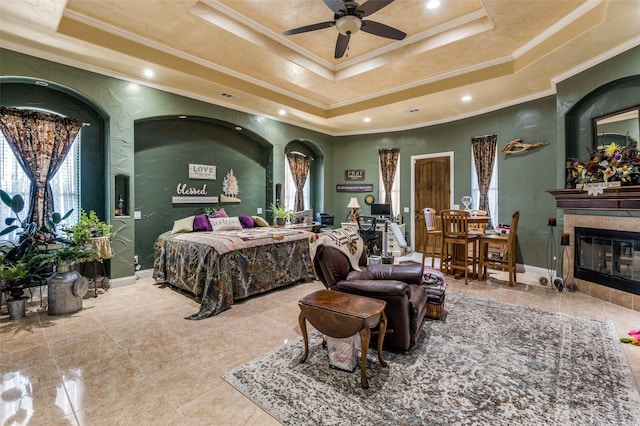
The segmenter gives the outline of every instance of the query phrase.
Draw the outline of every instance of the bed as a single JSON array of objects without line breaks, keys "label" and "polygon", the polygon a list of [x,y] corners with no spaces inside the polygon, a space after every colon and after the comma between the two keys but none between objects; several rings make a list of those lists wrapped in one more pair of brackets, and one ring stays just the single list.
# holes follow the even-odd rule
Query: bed
[{"label": "bed", "polygon": [[186,319],[203,319],[224,311],[236,301],[301,281],[310,281],[316,279],[309,253],[309,238],[314,238],[314,234],[304,230],[273,228],[254,228],[234,231],[197,232],[173,234],[169,231],[162,234],[156,239],[154,246],[154,266],[153,277],[159,282],[166,282],[177,288],[193,295],[200,303],[199,311]]}]

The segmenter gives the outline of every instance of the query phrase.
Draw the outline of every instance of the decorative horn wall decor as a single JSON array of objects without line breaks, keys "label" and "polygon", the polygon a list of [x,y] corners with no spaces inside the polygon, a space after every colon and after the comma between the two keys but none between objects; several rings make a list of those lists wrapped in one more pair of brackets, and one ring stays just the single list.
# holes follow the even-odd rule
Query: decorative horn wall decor
[{"label": "decorative horn wall decor", "polygon": [[540,142],[529,144],[522,143],[522,139],[516,139],[509,142],[499,151],[505,155],[521,153],[530,149],[542,146],[549,145],[549,142]]}]

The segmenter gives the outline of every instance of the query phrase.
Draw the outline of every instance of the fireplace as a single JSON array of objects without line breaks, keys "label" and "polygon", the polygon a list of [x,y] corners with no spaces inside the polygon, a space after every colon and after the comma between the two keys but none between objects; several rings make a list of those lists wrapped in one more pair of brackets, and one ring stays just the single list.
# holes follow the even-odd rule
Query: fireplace
[{"label": "fireplace", "polygon": [[[563,231],[571,236],[569,246],[563,246],[562,266],[563,276],[568,284],[575,284],[579,292],[618,305],[640,312],[640,295],[638,279],[638,265],[640,253],[637,244],[640,227],[640,216],[623,215],[627,212],[611,211],[588,214],[581,214],[565,213],[563,217]],[[634,235],[635,243],[633,250],[634,271],[632,276],[635,277],[634,287],[629,289],[625,274],[618,278],[623,280],[613,284],[602,279],[614,274],[613,257],[625,255],[622,260],[623,264],[620,269],[627,271],[629,267],[624,264],[629,262],[629,245],[620,245],[614,251],[612,242],[610,246],[608,243],[600,244],[601,240],[609,239],[624,242],[629,241],[616,233],[621,230],[629,230]],[[581,241],[575,232],[575,228],[590,228],[606,233],[591,236],[591,241]],[[583,244],[589,244],[588,248],[591,252],[591,256],[581,258],[575,253],[575,249],[579,246],[584,250]],[[594,268],[596,273],[608,270],[610,266],[612,273],[604,277],[585,270]],[[608,251],[597,246],[612,247]],[[598,249],[603,253],[599,261]],[[588,259],[591,259],[591,266],[587,267]],[[581,267],[574,268],[580,262]],[[621,255],[617,255],[619,247]],[[594,236],[596,240],[594,245]]]},{"label": "fireplace", "polygon": [[574,277],[597,283],[612,288],[634,294],[640,295],[640,233],[636,232],[591,228],[575,227],[574,273]]}]

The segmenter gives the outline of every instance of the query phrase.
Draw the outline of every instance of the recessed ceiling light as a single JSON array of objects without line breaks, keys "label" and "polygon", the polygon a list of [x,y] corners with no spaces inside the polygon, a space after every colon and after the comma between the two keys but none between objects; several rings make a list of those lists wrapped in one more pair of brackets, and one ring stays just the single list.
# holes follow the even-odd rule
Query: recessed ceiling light
[{"label": "recessed ceiling light", "polygon": [[243,129],[243,128],[239,126],[235,126],[235,130],[240,131],[244,130]]},{"label": "recessed ceiling light", "polygon": [[155,76],[155,72],[153,70],[149,69],[145,69],[143,73],[146,78],[153,78]]},{"label": "recessed ceiling light", "polygon": [[44,81],[36,81],[35,84],[40,86],[47,87],[48,85],[48,83]]},{"label": "recessed ceiling light", "polygon": [[366,117],[362,120],[366,123],[371,122],[371,118],[370,117]]},{"label": "recessed ceiling light", "polygon": [[438,0],[431,0],[429,1],[428,1],[426,6],[427,6],[428,9],[434,9],[440,6],[440,1]]},{"label": "recessed ceiling light", "polygon": [[287,113],[284,109],[280,109],[278,112],[279,115],[283,116],[287,114]]},{"label": "recessed ceiling light", "polygon": [[464,102],[468,102],[472,100],[472,97],[469,95],[465,95],[460,99]]},{"label": "recessed ceiling light", "polygon": [[221,95],[220,96],[230,99],[238,99],[238,97],[239,96],[224,92],[219,94]]}]

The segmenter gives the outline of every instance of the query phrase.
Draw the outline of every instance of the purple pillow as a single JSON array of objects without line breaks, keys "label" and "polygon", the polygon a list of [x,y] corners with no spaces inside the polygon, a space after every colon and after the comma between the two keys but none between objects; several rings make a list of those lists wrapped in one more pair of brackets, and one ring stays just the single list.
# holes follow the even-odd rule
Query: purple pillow
[{"label": "purple pillow", "polygon": [[209,216],[210,218],[229,217],[224,208],[221,208],[213,214]]},{"label": "purple pillow", "polygon": [[208,219],[208,215],[197,215],[194,217],[193,226],[193,231],[195,232],[212,231],[212,227]]},{"label": "purple pillow", "polygon": [[253,228],[255,227],[255,223],[253,219],[249,216],[243,215],[239,215],[239,220],[243,228],[248,229]]}]

